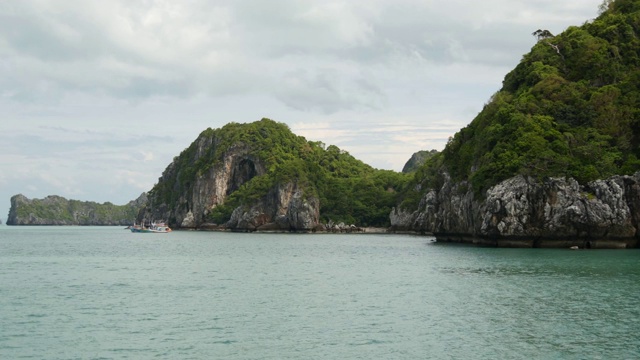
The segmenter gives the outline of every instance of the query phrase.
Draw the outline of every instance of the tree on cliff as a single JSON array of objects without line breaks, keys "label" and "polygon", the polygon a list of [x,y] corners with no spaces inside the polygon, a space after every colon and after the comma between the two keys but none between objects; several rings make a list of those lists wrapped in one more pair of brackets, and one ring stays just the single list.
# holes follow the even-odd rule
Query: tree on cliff
[{"label": "tree on cliff", "polygon": [[540,42],[540,40],[549,38],[553,37],[553,34],[548,30],[543,30],[539,29],[532,33],[533,37],[534,35]]}]

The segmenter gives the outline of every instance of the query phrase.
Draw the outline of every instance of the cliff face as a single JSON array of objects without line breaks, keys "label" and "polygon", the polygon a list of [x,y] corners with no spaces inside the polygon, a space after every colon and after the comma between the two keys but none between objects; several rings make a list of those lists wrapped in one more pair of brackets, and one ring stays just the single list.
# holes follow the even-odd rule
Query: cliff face
[{"label": "cliff face", "polygon": [[[264,166],[248,153],[248,148],[240,146],[231,148],[224,154],[221,162],[218,166],[210,167],[206,172],[199,176],[190,184],[184,184],[174,179],[180,179],[182,170],[178,164],[179,159],[175,159],[167,168],[158,183],[174,183],[174,190],[178,195],[177,200],[172,204],[168,204],[154,194],[150,194],[149,203],[139,216],[140,220],[145,219],[159,219],[168,220],[174,227],[194,228],[206,222],[209,211],[214,207],[223,203],[229,194],[253,177],[264,174]],[[201,137],[196,140],[195,151],[190,163],[194,163],[205,156],[209,149],[216,146],[213,138]]]},{"label": "cliff face", "polygon": [[74,200],[69,200],[59,196],[49,196],[43,199],[29,199],[21,194],[16,195],[11,198],[11,206],[6,225],[130,225],[134,220],[136,215],[140,208],[146,201],[146,194],[143,193],[139,198],[124,205],[119,206],[108,203],[85,202]]},{"label": "cliff face", "polygon": [[574,179],[550,178],[543,181],[537,181],[529,177],[517,176],[506,180],[489,189],[484,199],[477,199],[465,183],[453,184],[449,177],[445,176],[444,184],[440,189],[428,191],[423,197],[417,211],[395,209],[390,213],[392,226],[395,230],[407,230],[434,233],[439,241],[469,242],[497,246],[540,247],[567,247],[571,246],[609,248],[637,247],[640,234],[640,171],[632,176],[614,176],[608,179],[593,181],[582,187]]},{"label": "cliff face", "polygon": [[[223,205],[230,195],[244,184],[255,178],[266,175],[267,164],[257,156],[253,155],[250,147],[240,143],[227,148],[219,160],[206,160],[215,162],[215,166],[210,166],[206,171],[196,176],[191,184],[179,180],[184,170],[178,163],[196,164],[202,161],[220,146],[218,137],[200,136],[194,143],[195,148],[189,153],[190,159],[176,158],[167,168],[159,180],[159,184],[173,184],[172,191],[179,196],[171,205],[152,192],[147,205],[139,214],[138,220],[167,219],[171,225],[177,228],[196,228],[212,226],[209,214],[215,207]],[[285,230],[308,231],[316,227],[319,221],[319,201],[316,197],[305,198],[303,189],[295,182],[273,185],[264,197],[253,200],[249,206],[238,206],[233,212],[230,220],[223,224],[215,224],[215,226],[239,231],[268,230]]]},{"label": "cliff face", "polygon": [[273,230],[308,231],[316,228],[319,222],[319,201],[316,197],[305,198],[302,190],[294,183],[288,183],[273,188],[269,191],[268,195],[249,208],[243,207],[236,208],[232,214],[231,219],[226,225],[231,229],[260,230],[266,231]]}]

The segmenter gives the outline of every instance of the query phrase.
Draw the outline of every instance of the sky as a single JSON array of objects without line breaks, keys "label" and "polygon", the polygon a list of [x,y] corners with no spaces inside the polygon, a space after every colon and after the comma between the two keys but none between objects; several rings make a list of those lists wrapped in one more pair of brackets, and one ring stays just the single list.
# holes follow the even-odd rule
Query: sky
[{"label": "sky", "polygon": [[169,163],[206,128],[219,128],[230,122],[246,123],[268,118],[287,124],[293,132],[310,140],[337,146],[373,167],[400,171],[412,154],[420,150],[443,149],[449,137],[471,122],[493,94],[501,88],[503,78],[537,42],[531,32],[545,28],[555,34],[596,17],[601,0],[483,0],[370,0],[364,1],[258,0],[109,0],[22,0],[0,2],[0,219],[5,223],[10,206],[10,197],[20,193],[32,199],[56,194],[70,199],[124,204],[151,189]]}]

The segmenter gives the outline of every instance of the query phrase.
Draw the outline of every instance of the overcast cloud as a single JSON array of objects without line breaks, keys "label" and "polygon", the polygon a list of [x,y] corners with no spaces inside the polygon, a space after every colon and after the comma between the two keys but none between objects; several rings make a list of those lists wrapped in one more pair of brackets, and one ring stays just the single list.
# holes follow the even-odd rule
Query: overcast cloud
[{"label": "overcast cloud", "polygon": [[123,204],[151,188],[167,165],[207,127],[218,128],[229,122],[251,122],[266,117],[288,124],[296,134],[337,146],[377,168],[400,170],[413,152],[425,149],[442,149],[449,136],[470,122],[501,84],[502,78],[536,42],[531,33],[540,27],[556,33],[594,18],[601,0],[539,1],[487,0],[483,1],[381,0],[355,1],[235,0],[147,1],[23,0],[0,2],[0,219],[6,220],[10,196],[19,193],[31,198],[54,194],[81,200]]}]

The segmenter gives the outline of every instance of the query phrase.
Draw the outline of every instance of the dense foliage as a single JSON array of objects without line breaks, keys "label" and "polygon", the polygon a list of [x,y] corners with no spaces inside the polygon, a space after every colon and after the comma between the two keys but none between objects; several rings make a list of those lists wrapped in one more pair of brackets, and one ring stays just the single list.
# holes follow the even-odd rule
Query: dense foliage
[{"label": "dense foliage", "polygon": [[[335,221],[364,226],[389,226],[389,211],[398,201],[396,190],[401,189],[410,178],[405,174],[375,169],[333,145],[327,147],[321,142],[308,141],[303,137],[294,135],[287,126],[269,119],[262,120],[246,124],[230,123],[221,128],[205,130],[193,144],[182,152],[165,172],[161,180],[149,194],[157,206],[163,203],[169,206],[177,206],[178,197],[193,186],[196,178],[212,167],[218,165],[229,150],[235,148],[247,149],[247,155],[264,166],[264,174],[253,174],[244,183],[238,183],[222,205],[215,207],[209,215],[214,223],[223,223],[229,219],[232,212],[237,206],[249,206],[267,194],[276,185],[294,182],[304,189],[306,195],[319,198],[321,222]],[[202,143],[207,144],[205,154],[195,154]],[[178,176],[168,176],[168,172]]]},{"label": "dense foliage", "polygon": [[[539,30],[532,34],[538,38],[537,44],[505,78],[502,89],[494,95],[475,119],[451,138],[442,154],[430,160],[417,173],[413,185],[418,188],[434,187],[439,180],[438,170],[446,169],[455,181],[468,180],[475,191],[479,193],[502,180],[520,174],[536,177],[559,176],[573,177],[581,183],[618,174],[631,174],[640,169],[640,0],[610,0],[603,3],[599,17],[579,27],[570,27],[560,35],[554,36],[546,30]],[[415,194],[407,194],[407,203],[415,203]]]}]

